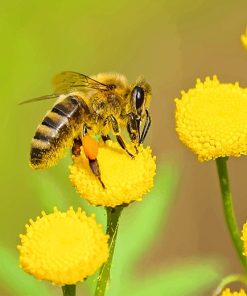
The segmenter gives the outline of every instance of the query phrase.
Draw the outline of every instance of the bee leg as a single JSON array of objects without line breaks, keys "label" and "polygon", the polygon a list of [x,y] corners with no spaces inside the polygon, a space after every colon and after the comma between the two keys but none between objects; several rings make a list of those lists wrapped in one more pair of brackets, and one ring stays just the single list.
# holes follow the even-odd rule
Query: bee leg
[{"label": "bee leg", "polygon": [[116,138],[117,140],[122,149],[124,149],[131,158],[134,158],[134,155],[129,152],[126,147],[126,145],[124,141],[120,135],[118,134],[117,133]]},{"label": "bee leg", "polygon": [[[82,140],[80,136],[79,136],[75,138],[74,138],[73,142],[72,151],[72,155],[77,156],[81,155],[80,154],[81,148],[83,144],[82,145]],[[84,137],[87,132],[87,126],[85,125],[83,125],[83,129],[82,134]]]},{"label": "bee leg", "polygon": [[119,133],[119,128],[118,123],[116,119],[112,114],[110,117],[110,119],[114,133],[116,134],[116,138],[119,144],[122,148],[123,149],[124,149],[131,158],[134,158],[134,155],[130,153],[127,149],[126,145],[124,141]]},{"label": "bee leg", "polygon": [[137,155],[139,152],[136,144],[137,142],[138,144],[137,137],[136,133],[133,133],[132,131],[129,123],[127,123],[127,130],[132,143],[135,143],[134,146],[136,153]]},{"label": "bee leg", "polygon": [[108,135],[102,135],[101,137],[104,142],[104,143],[108,141],[109,139],[110,141],[110,136]]},{"label": "bee leg", "polygon": [[91,170],[96,177],[97,177],[103,188],[104,189],[106,188],[101,178],[101,175],[99,165],[97,159],[97,158],[95,159],[88,159],[90,168],[91,168]]},{"label": "bee leg", "polygon": [[82,143],[81,137],[78,136],[77,138],[74,138],[73,142],[72,151],[72,155],[77,156],[81,155],[80,154]]},{"label": "bee leg", "polygon": [[128,114],[129,118],[127,124],[127,130],[132,143],[136,144],[135,145],[134,148],[135,146],[136,153],[138,153],[138,149],[137,146],[139,145],[140,135],[140,119],[136,118],[136,116],[134,113],[130,113]]},{"label": "bee leg", "polygon": [[87,128],[85,124],[83,127],[83,134],[82,143],[85,155],[87,157],[89,164],[91,170],[93,174],[97,177],[103,188],[104,190],[105,188],[105,186],[101,178],[101,175],[99,165],[97,158],[98,150],[98,142],[93,139],[88,133],[87,135]]},{"label": "bee leg", "polygon": [[139,144],[142,144],[143,143],[145,139],[149,129],[151,125],[151,117],[148,111],[149,110],[145,110],[146,112],[146,116],[144,125],[141,135],[139,142]]}]

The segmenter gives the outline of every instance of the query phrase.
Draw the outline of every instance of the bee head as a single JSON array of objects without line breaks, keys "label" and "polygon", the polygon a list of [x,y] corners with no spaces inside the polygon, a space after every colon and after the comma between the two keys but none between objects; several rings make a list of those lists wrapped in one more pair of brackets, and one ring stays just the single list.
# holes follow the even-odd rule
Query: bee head
[{"label": "bee head", "polygon": [[[143,78],[139,78],[136,82],[130,89],[129,96],[129,100],[131,108],[130,112],[131,116],[130,122],[127,128],[132,142],[136,142],[140,144],[143,143],[149,129],[151,123],[151,119],[148,110],[150,104],[151,98],[151,87]],[[141,129],[142,122],[144,122],[143,128]]]},{"label": "bee head", "polygon": [[131,104],[133,112],[140,118],[140,121],[145,115],[146,110],[149,108],[151,97],[151,88],[149,84],[142,78],[139,78],[135,84],[133,86],[131,92]]}]

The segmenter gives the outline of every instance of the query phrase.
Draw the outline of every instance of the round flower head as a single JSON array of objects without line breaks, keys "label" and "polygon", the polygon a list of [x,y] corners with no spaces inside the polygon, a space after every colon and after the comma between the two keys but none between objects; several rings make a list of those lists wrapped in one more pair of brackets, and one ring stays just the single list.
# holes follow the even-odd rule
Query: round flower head
[{"label": "round flower head", "polygon": [[244,290],[241,289],[239,292],[230,292],[232,291],[228,288],[224,290],[220,295],[221,296],[247,296]]},{"label": "round flower head", "polygon": [[[70,180],[82,197],[88,200],[91,204],[112,207],[123,204],[127,204],[136,200],[141,200],[143,195],[151,189],[153,185],[153,180],[156,168],[155,161],[155,157],[152,157],[150,147],[145,148],[141,145],[138,149],[139,153],[132,159],[118,144],[108,140],[107,143],[100,142],[97,158],[101,174],[101,178],[105,186],[105,190],[102,185],[92,172],[89,166],[88,160],[82,148],[81,155],[73,158],[73,164],[70,168]],[[127,145],[127,150],[132,151],[133,149],[133,145]]]},{"label": "round flower head", "polygon": [[76,212],[71,208],[66,212],[61,212],[54,208],[54,212],[48,215],[42,212],[42,218],[38,217],[36,221],[30,220],[30,224],[26,225],[26,235],[20,235],[21,243],[18,247],[20,254],[20,266],[23,270],[39,279],[51,281],[52,283],[63,286],[64,285],[76,284],[77,282],[82,281],[87,277],[92,274],[107,260],[109,252],[107,242],[108,236],[104,234],[101,225],[96,224],[94,216],[89,217],[79,208]]},{"label": "round flower head", "polygon": [[245,33],[241,35],[241,39],[243,46],[244,44],[245,49],[247,49],[247,27]]},{"label": "round flower head", "polygon": [[175,99],[176,105],[176,130],[181,141],[195,153],[200,161],[204,161],[221,157],[247,155],[247,90],[239,87],[238,83],[232,84],[224,84],[219,82],[215,75],[213,79],[207,78],[203,84],[198,78],[195,88],[191,89],[187,92],[182,91],[182,95],[181,99]]}]

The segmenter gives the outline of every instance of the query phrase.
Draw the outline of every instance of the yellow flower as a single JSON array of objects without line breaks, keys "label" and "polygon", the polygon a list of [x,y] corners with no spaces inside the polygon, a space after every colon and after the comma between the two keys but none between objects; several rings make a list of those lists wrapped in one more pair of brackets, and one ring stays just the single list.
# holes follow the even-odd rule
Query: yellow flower
[{"label": "yellow flower", "polygon": [[247,221],[243,226],[242,235],[241,239],[243,240],[243,244],[244,250],[243,255],[247,256]]},{"label": "yellow flower", "polygon": [[245,33],[241,35],[241,39],[243,46],[244,44],[245,49],[247,49],[247,27]]},{"label": "yellow flower", "polygon": [[75,212],[72,207],[66,212],[60,212],[55,208],[53,213],[47,215],[43,211],[41,218],[37,217],[36,221],[30,220],[30,224],[26,226],[26,235],[20,235],[21,243],[18,247],[20,254],[20,267],[25,271],[42,280],[47,280],[58,285],[76,284],[77,282],[82,281],[87,277],[92,274],[107,260],[109,252],[107,242],[108,236],[103,233],[101,225],[96,224],[94,216],[88,217],[80,208]]},{"label": "yellow flower", "polygon": [[228,288],[226,289],[222,292],[220,296],[247,296],[244,290],[241,289],[239,292],[230,292],[232,291]]},{"label": "yellow flower", "polygon": [[[106,188],[104,189],[97,178],[93,174],[89,166],[88,161],[82,149],[81,156],[73,158],[73,164],[70,168],[70,180],[82,197],[88,200],[91,204],[112,207],[123,204],[127,204],[136,200],[141,200],[143,195],[151,189],[153,185],[153,180],[156,168],[155,161],[155,157],[152,157],[150,147],[145,148],[141,145],[139,148],[139,152],[133,160],[118,144],[108,140],[107,143],[100,143],[97,157],[101,173],[101,178],[104,183]],[[133,146],[127,144],[127,148],[131,151],[133,150]]]},{"label": "yellow flower", "polygon": [[219,82],[215,75],[213,79],[207,78],[203,84],[198,78],[195,88],[191,89],[187,92],[182,91],[182,95],[181,99],[175,99],[176,105],[176,130],[181,141],[195,153],[200,161],[204,161],[221,157],[247,155],[247,90],[239,86],[238,83],[232,84],[231,83],[225,84]]}]

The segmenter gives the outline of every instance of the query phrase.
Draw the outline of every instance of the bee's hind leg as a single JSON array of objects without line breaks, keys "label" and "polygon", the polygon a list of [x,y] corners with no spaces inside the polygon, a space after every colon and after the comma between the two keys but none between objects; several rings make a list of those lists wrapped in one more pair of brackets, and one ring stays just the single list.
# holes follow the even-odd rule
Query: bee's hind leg
[{"label": "bee's hind leg", "polygon": [[82,145],[84,150],[84,152],[86,157],[87,157],[89,164],[90,168],[92,172],[97,178],[101,184],[104,190],[106,188],[101,178],[101,176],[99,164],[97,159],[98,149],[98,142],[97,142],[88,134],[87,133],[87,128],[84,124],[83,131]]},{"label": "bee's hind leg", "polygon": [[88,158],[90,168],[94,175],[97,177],[103,188],[104,189],[106,188],[101,178],[101,175],[99,165],[97,158],[95,159],[90,159]]},{"label": "bee's hind leg", "polygon": [[97,158],[97,151],[98,147],[97,146],[97,142],[87,134],[87,128],[85,125],[83,128],[83,137],[79,136],[73,139],[72,154],[75,156],[80,156],[81,151],[81,147],[83,147],[84,151],[85,154],[88,160],[90,168],[92,172],[98,179],[104,189],[105,189],[105,186],[101,178],[101,175],[99,166]]}]

